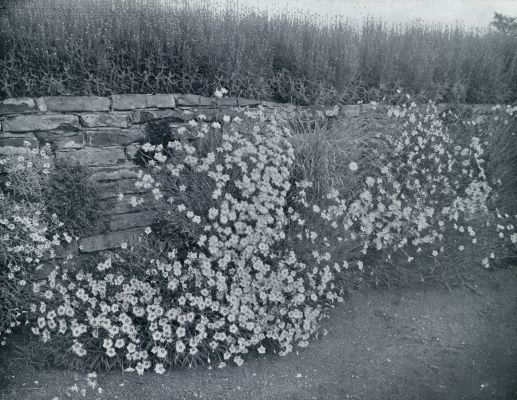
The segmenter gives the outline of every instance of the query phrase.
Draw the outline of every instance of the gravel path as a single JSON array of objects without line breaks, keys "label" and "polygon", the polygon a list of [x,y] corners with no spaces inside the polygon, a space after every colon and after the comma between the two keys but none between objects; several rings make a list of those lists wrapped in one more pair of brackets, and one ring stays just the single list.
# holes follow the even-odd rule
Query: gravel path
[{"label": "gravel path", "polygon": [[[162,376],[151,374],[143,376],[117,372],[101,374],[98,381],[104,389],[101,399],[141,400],[244,399],[248,400],[283,399],[287,400],[338,399],[392,400],[417,399],[498,399],[517,400],[517,270],[486,272],[486,279],[473,290],[459,289],[449,292],[439,289],[409,289],[389,291],[365,291],[352,294],[346,303],[335,309],[324,327],[328,333],[313,341],[307,349],[284,357],[267,356],[262,359],[249,361],[242,367],[230,367],[222,370],[192,369],[169,372]],[[74,373],[61,371],[28,371],[16,366],[16,362],[3,359],[0,398],[12,400],[67,399],[63,389],[74,383]]]}]

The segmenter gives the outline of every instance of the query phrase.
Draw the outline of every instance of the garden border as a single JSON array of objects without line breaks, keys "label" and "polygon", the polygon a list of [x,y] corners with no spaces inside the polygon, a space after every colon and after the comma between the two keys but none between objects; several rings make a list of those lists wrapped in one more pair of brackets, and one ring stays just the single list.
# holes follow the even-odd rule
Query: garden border
[{"label": "garden border", "polygon": [[[65,96],[10,98],[0,101],[0,157],[27,154],[26,142],[30,143],[32,148],[38,148],[45,143],[50,143],[56,159],[76,163],[91,168],[90,179],[98,190],[101,201],[102,222],[95,234],[83,238],[62,249],[58,255],[64,257],[69,254],[89,253],[117,247],[123,242],[134,240],[154,219],[153,210],[132,207],[128,204],[117,200],[118,193],[131,194],[139,193],[134,185],[139,167],[134,161],[140,144],[149,139],[149,124],[161,121],[176,127],[187,125],[192,112],[204,113],[209,121],[220,121],[225,113],[231,114],[235,111],[263,107],[267,109],[288,108],[309,118],[355,117],[375,109],[374,104],[336,105],[332,107],[316,106],[300,106],[234,97],[211,98],[190,94],[118,94],[107,97],[91,96]],[[492,109],[493,105],[469,105],[474,113],[484,113]],[[445,110],[449,105],[440,103],[439,108]]]}]

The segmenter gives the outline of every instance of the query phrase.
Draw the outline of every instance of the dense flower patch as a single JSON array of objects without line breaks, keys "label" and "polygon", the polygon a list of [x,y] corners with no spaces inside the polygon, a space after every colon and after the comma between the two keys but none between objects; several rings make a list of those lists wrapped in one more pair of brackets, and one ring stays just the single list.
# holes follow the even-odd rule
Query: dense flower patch
[{"label": "dense flower patch", "polygon": [[[348,172],[356,181],[356,188],[322,188],[298,163],[293,137],[283,114],[261,110],[224,117],[222,123],[207,123],[204,115],[196,115],[186,127],[175,129],[171,141],[161,144],[146,144],[141,148],[149,168],[141,173],[136,185],[150,192],[160,212],[160,223],[147,229],[138,243],[121,243],[121,249],[104,254],[90,266],[70,259],[57,264],[45,280],[31,283],[34,297],[29,309],[32,332],[48,342],[56,341],[73,356],[83,358],[90,367],[122,368],[140,373],[150,369],[162,374],[170,365],[214,364],[222,368],[230,362],[241,366],[248,354],[261,354],[271,351],[285,356],[297,347],[305,347],[317,331],[320,321],[335,302],[342,302],[347,276],[376,273],[366,255],[389,258],[403,251],[409,264],[425,254],[436,259],[450,248],[450,232],[461,233],[465,242],[453,242],[458,252],[481,239],[477,231],[482,224],[495,229],[508,248],[517,242],[512,216],[492,206],[496,192],[487,163],[484,139],[472,134],[467,140],[453,135],[432,103],[424,107],[412,103],[388,109],[387,114],[400,128],[377,136],[377,145],[369,149],[375,156],[377,167],[365,166],[360,155],[348,163]],[[496,256],[495,249],[479,259],[486,268]],[[144,198],[119,196],[121,200],[137,206]],[[501,113],[507,122],[516,110],[509,107]],[[32,266],[28,261],[18,267],[29,271]],[[26,222],[16,220],[19,228]]]}]

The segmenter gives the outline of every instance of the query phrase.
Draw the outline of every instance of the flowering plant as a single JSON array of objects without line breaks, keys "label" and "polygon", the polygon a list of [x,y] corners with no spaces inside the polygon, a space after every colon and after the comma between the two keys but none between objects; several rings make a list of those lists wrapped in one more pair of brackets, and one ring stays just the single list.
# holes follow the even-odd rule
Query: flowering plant
[{"label": "flowering plant", "polygon": [[27,151],[25,155],[13,156],[0,161],[2,165],[7,171],[9,179],[4,186],[9,190],[0,192],[0,255],[1,259],[0,270],[0,327],[1,343],[5,344],[7,334],[11,333],[12,328],[21,324],[21,317],[26,313],[28,304],[32,296],[30,287],[38,270],[42,269],[44,262],[54,257],[55,247],[59,245],[62,238],[61,225],[56,215],[49,219],[46,218],[44,205],[38,199],[41,192],[42,175],[47,174],[50,167],[48,149],[36,150],[27,145]]},{"label": "flowering plant", "polygon": [[[341,174],[347,176],[349,185],[323,185],[305,164],[311,159],[301,157],[285,116],[280,112],[248,111],[210,123],[203,114],[193,118],[186,127],[174,128],[172,140],[162,144],[143,144],[148,170],[140,172],[136,187],[152,193],[161,221],[148,228],[137,243],[123,243],[118,251],[102,254],[90,264],[68,259],[48,275],[47,279],[32,286],[37,299],[30,308],[36,318],[31,331],[47,342],[59,337],[66,350],[87,361],[90,367],[122,368],[140,373],[150,369],[162,374],[168,366],[216,362],[220,368],[231,362],[241,366],[247,354],[274,352],[284,356],[297,347],[306,347],[333,303],[342,301],[349,276],[376,272],[366,255],[384,256],[388,260],[399,251],[406,255],[408,264],[424,253],[435,259],[446,252],[448,234],[458,232],[475,244],[479,240],[477,220],[491,221],[494,189],[486,163],[484,142],[473,134],[466,143],[454,137],[432,103],[422,108],[413,103],[388,108],[386,117],[398,127],[376,137],[352,159],[347,158]],[[499,223],[501,238],[516,242],[513,224]],[[146,197],[119,198],[138,207]],[[491,253],[481,261],[486,268],[490,263]],[[219,90],[215,96],[222,97],[225,91]],[[495,209],[495,218],[504,219]]]}]

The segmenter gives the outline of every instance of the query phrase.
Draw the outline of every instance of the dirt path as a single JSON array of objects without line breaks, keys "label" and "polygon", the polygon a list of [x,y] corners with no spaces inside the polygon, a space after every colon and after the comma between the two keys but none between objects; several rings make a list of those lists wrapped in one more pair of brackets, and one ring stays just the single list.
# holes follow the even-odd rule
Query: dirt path
[{"label": "dirt path", "polygon": [[[103,399],[139,400],[244,399],[248,400],[277,399],[305,400],[358,399],[372,400],[435,399],[498,399],[517,400],[517,274],[515,270],[487,273],[483,283],[478,286],[479,294],[467,289],[448,292],[436,289],[423,290],[370,291],[353,294],[345,304],[334,310],[332,318],[325,324],[328,334],[312,342],[309,348],[283,358],[269,356],[264,359],[251,361],[240,368],[227,368],[222,370],[192,369],[170,372],[163,376],[151,374],[142,377],[125,373],[102,374],[98,381],[105,390]],[[12,365],[3,370],[5,388],[0,391],[2,399],[17,400],[65,398],[63,389],[73,384],[73,373],[56,371],[23,372]]]}]

